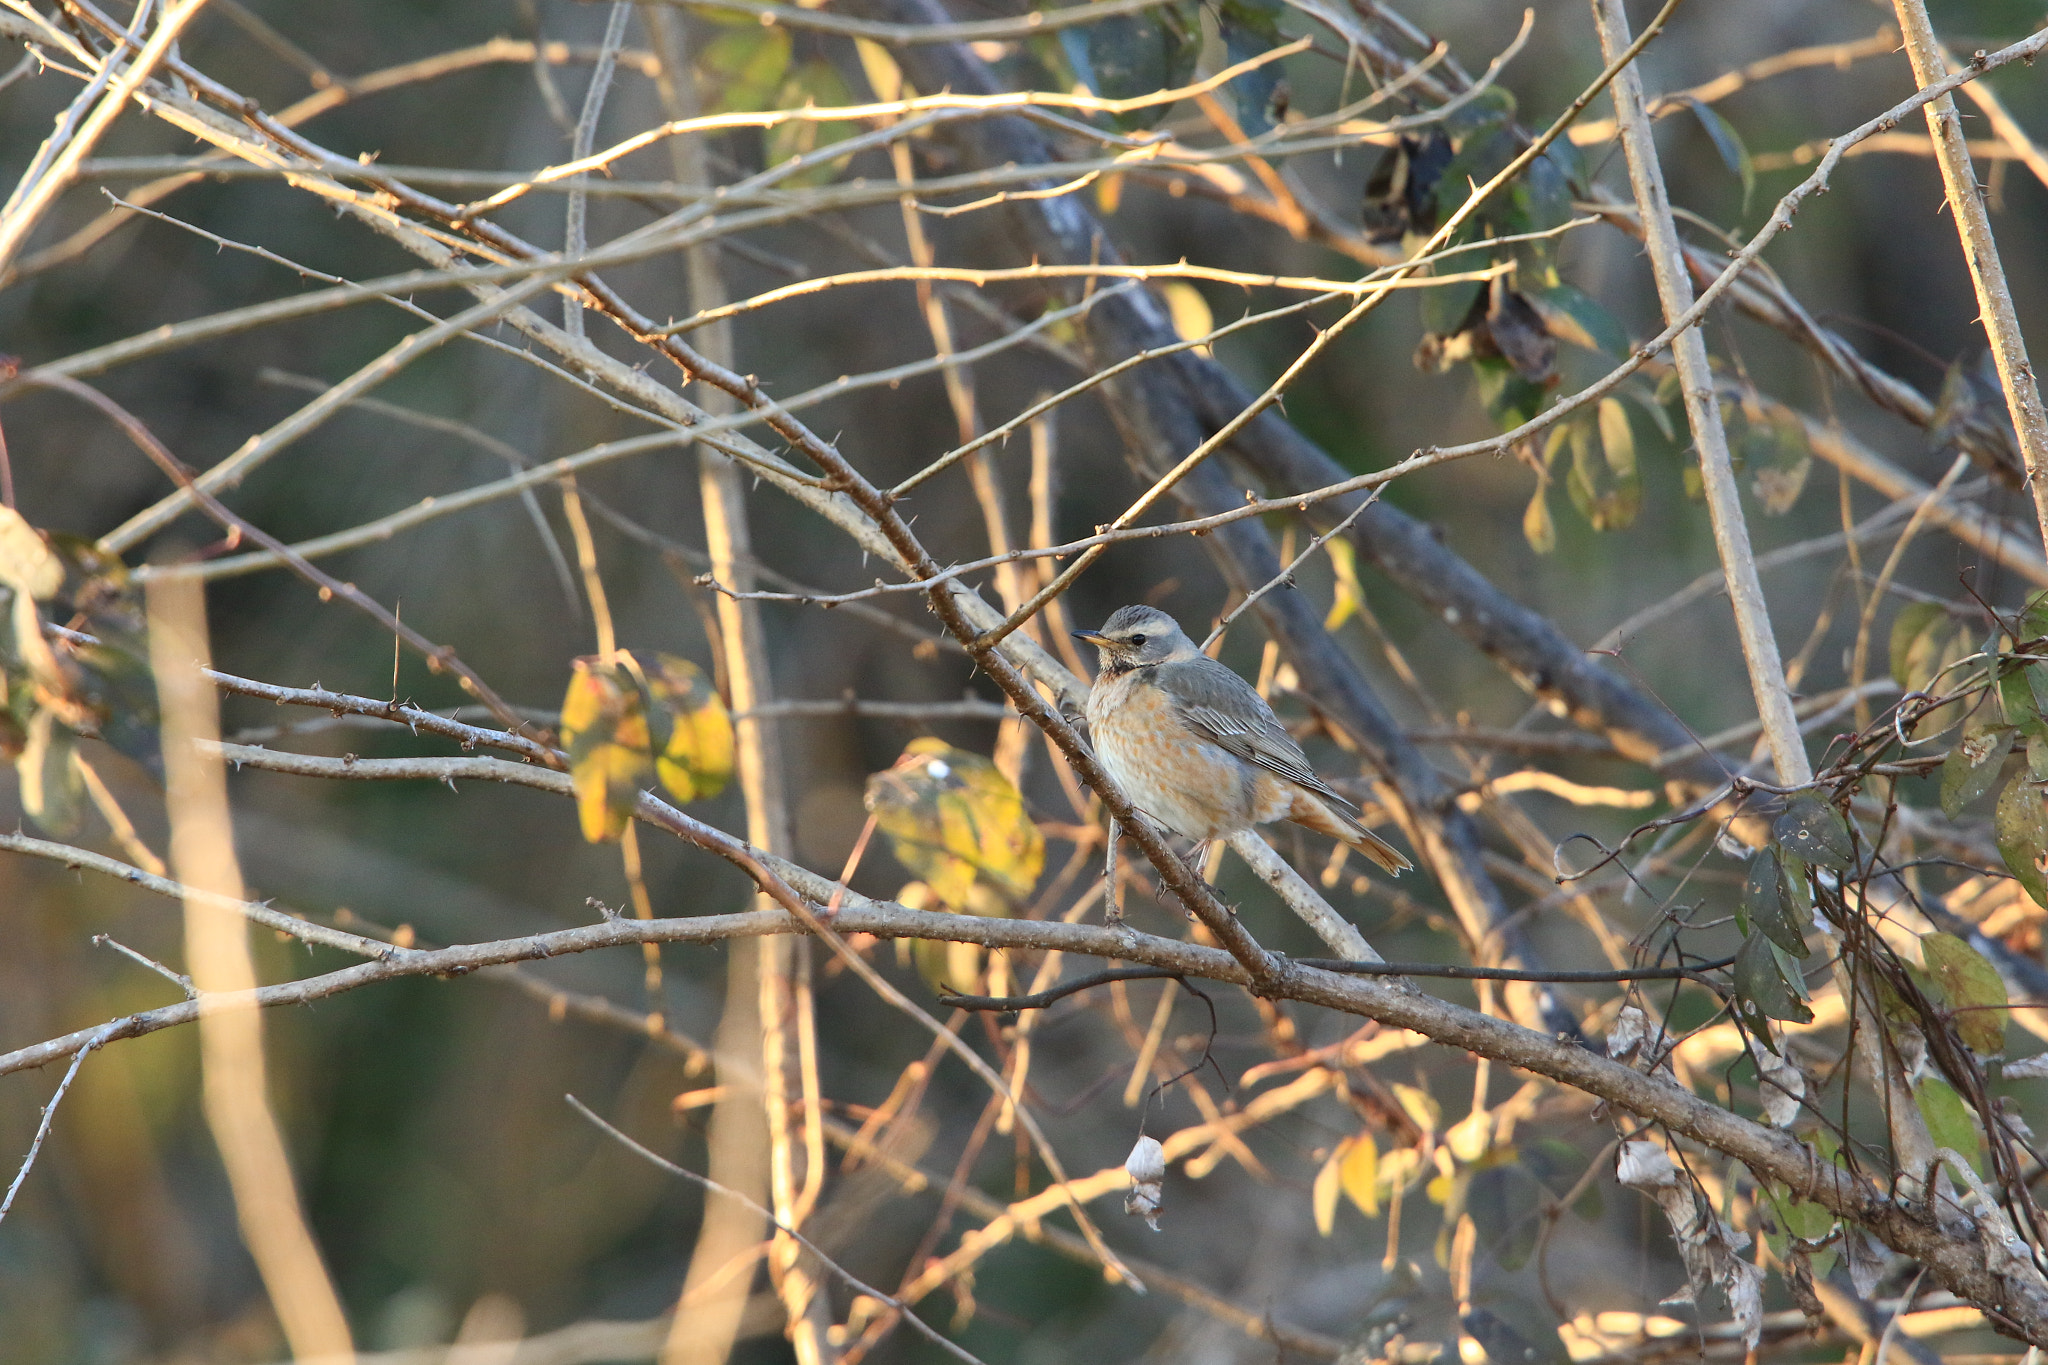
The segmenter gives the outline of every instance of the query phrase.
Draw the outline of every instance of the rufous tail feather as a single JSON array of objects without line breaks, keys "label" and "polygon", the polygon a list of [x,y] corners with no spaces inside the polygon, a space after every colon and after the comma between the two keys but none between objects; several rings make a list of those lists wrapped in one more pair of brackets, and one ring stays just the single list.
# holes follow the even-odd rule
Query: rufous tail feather
[{"label": "rufous tail feather", "polygon": [[1361,852],[1388,873],[1395,875],[1412,868],[1412,863],[1396,849],[1342,810],[1334,808],[1311,793],[1297,790],[1285,818],[1312,830],[1334,837]]}]

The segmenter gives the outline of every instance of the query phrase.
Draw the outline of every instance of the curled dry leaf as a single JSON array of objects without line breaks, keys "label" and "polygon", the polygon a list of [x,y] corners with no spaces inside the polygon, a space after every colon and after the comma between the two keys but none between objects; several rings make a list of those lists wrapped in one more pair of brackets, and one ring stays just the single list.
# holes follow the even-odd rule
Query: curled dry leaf
[{"label": "curled dry leaf", "polygon": [[1626,1005],[1619,1010],[1607,1036],[1606,1044],[1608,1057],[1618,1061],[1631,1061],[1640,1049],[1648,1034],[1648,1019],[1644,1011],[1635,1005]]},{"label": "curled dry leaf", "polygon": [[1639,1139],[1624,1142],[1617,1159],[1617,1177],[1622,1183],[1651,1195],[1663,1210],[1688,1273],[1690,1297],[1697,1303],[1709,1283],[1721,1289],[1750,1349],[1755,1349],[1761,1330],[1761,1269],[1739,1255],[1750,1245],[1750,1238],[1729,1225],[1704,1204],[1690,1180],[1684,1179],[1664,1148],[1653,1142]]},{"label": "curled dry leaf", "polygon": [[1125,1168],[1132,1181],[1132,1189],[1126,1197],[1124,1207],[1127,1214],[1143,1218],[1152,1231],[1161,1231],[1157,1216],[1163,1204],[1163,1186],[1166,1170],[1163,1148],[1156,1138],[1141,1134],[1128,1157]]},{"label": "curled dry leaf", "polygon": [[1774,1127],[1788,1128],[1799,1113],[1807,1088],[1805,1075],[1785,1058],[1762,1046],[1754,1037],[1749,1042],[1749,1051],[1758,1071],[1760,1100],[1767,1121]]},{"label": "curled dry leaf", "polygon": [[1653,1142],[1637,1139],[1623,1143],[1617,1158],[1617,1180],[1622,1184],[1645,1192],[1676,1185],[1679,1172],[1664,1148]]}]

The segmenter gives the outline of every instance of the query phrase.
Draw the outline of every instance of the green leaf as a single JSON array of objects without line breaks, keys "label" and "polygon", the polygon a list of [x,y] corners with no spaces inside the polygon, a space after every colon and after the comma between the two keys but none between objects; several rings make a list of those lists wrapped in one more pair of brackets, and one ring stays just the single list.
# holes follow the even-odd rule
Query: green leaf
[{"label": "green leaf", "polygon": [[2020,615],[2021,626],[2029,640],[2037,640],[2048,636],[2048,589],[2031,595]]},{"label": "green leaf", "polygon": [[1807,863],[1781,845],[1777,850],[1780,863],[1781,887],[1787,910],[1795,922],[1803,927],[1812,923],[1815,911],[1815,902],[1807,880]]},{"label": "green leaf", "polygon": [[[1632,433],[1624,410],[1617,400],[1603,400],[1594,419],[1573,422],[1570,436],[1572,464],[1567,486],[1575,504],[1595,530],[1623,529],[1633,522],[1640,507],[1640,481],[1636,467]],[[1596,454],[1594,439],[1597,431],[1600,446]]]},{"label": "green leaf", "polygon": [[686,802],[712,798],[728,784],[735,766],[735,740],[729,712],[711,680],[695,664],[670,654],[636,652],[630,656],[647,694],[651,751],[660,783],[679,801]]},{"label": "green leaf", "polygon": [[1502,1268],[1512,1272],[1521,1269],[1534,1251],[1540,1232],[1541,1189],[1528,1173],[1509,1163],[1474,1172],[1466,1197],[1466,1211],[1472,1216],[1478,1242]]},{"label": "green leaf", "polygon": [[1768,1046],[1770,1035],[1766,1020],[1782,1020],[1801,1023],[1810,1022],[1813,1016],[1795,987],[1770,939],[1757,932],[1746,939],[1733,965],[1732,982],[1738,1012],[1757,1038]]},{"label": "green leaf", "polygon": [[1947,621],[1947,615],[1943,607],[1936,603],[1914,602],[1904,607],[1895,618],[1890,637],[1890,664],[1892,676],[1904,690],[1917,690],[1921,684],[1910,680],[1914,669],[1916,650],[1923,656],[1928,652],[1921,642],[1942,631]]},{"label": "green leaf", "polygon": [[1975,1052],[1989,1057],[1998,1054],[2004,1047],[2007,995],[2005,984],[1994,966],[1976,949],[1960,937],[1943,932],[1930,932],[1920,937],[1927,974],[1952,1012],[1958,1036]]},{"label": "green leaf", "polygon": [[1836,1216],[1823,1206],[1774,1189],[1770,1189],[1770,1194],[1781,1227],[1791,1235],[1810,1242],[1817,1241],[1827,1236],[1836,1224]]},{"label": "green leaf", "polygon": [[1765,848],[1752,858],[1738,910],[1738,923],[1744,933],[1759,931],[1797,957],[1804,957],[1809,952],[1804,936],[1811,919],[1802,924],[1787,895],[1787,880],[1775,849]]},{"label": "green leaf", "polygon": [[[1521,147],[1511,126],[1515,101],[1500,86],[1489,87],[1480,98],[1470,101],[1446,121],[1453,140],[1454,154],[1436,183],[1439,221],[1452,215],[1469,197],[1474,185],[1485,184],[1517,155]],[[1483,210],[1476,216],[1486,225],[1505,228],[1491,213]]]},{"label": "green leaf", "polygon": [[1743,443],[1746,467],[1751,476],[1752,492],[1767,515],[1783,515],[1794,506],[1812,471],[1812,453],[1802,426],[1795,420],[1774,410],[1756,413],[1750,420]]},{"label": "green leaf", "polygon": [[705,47],[699,62],[714,78],[720,92],[710,112],[752,112],[774,107],[775,97],[782,87],[792,50],[792,37],[788,26],[751,24],[722,33]]},{"label": "green leaf", "polygon": [[[1061,31],[1061,43],[1078,77],[1098,96],[1107,99],[1127,99],[1186,84],[1199,52],[1199,26],[1191,23],[1190,7],[1165,6],[1142,15],[1116,15],[1098,22]],[[1125,131],[1153,126],[1170,111],[1170,104],[1155,104],[1111,117]],[[1240,55],[1232,50],[1232,64],[1270,49],[1275,43],[1270,40]],[[1268,88],[1275,79],[1270,64],[1249,75],[1266,77]]]},{"label": "green leaf", "polygon": [[2044,722],[2041,706],[2036,701],[2034,689],[2027,675],[2035,665],[2015,667],[2008,660],[2002,662],[2003,670],[1999,678],[1999,694],[2006,721],[2029,737],[2048,737],[2048,722]]},{"label": "green leaf", "polygon": [[2021,676],[2025,680],[2036,713],[2048,718],[2048,664],[2033,661],[2025,664],[2021,671]]},{"label": "green leaf", "polygon": [[1625,357],[1630,350],[1625,334],[1612,315],[1586,294],[1571,284],[1562,282],[1548,287],[1526,291],[1531,304],[1543,318],[1546,326],[1552,335],[1570,344],[1617,358]]},{"label": "green leaf", "polygon": [[[764,154],[769,165],[777,165],[850,138],[857,129],[852,123],[811,120],[791,120],[775,125],[764,132]],[[835,67],[822,59],[803,63],[789,76],[776,97],[777,108],[800,108],[810,103],[824,108],[842,106],[855,102]],[[781,185],[791,188],[801,188],[830,182],[844,162],[833,160],[820,162],[783,177]]]},{"label": "green leaf", "polygon": [[2008,869],[2037,904],[2048,907],[2048,879],[2044,879],[2041,861],[2048,852],[2048,802],[2044,802],[2042,790],[2023,773],[2015,775],[1999,796],[1994,818],[1994,829],[1999,850]]},{"label": "green leaf", "polygon": [[1953,820],[1967,807],[1991,789],[2001,771],[2012,731],[2003,726],[1978,726],[1970,728],[1944,759],[1941,771],[1940,804],[1945,815]]},{"label": "green leaf", "polygon": [[82,700],[98,720],[96,737],[155,772],[161,773],[160,722],[154,676],[147,662],[145,642],[101,626],[98,645],[71,644],[68,652],[73,666],[74,698]]},{"label": "green leaf", "polygon": [[[1893,626],[1889,650],[1893,676],[1906,691],[1934,694],[1955,691],[1968,680],[1955,666],[1975,651],[1967,632],[1955,628],[1943,609],[1938,604],[1916,603],[1901,611]],[[1934,709],[1917,718],[1912,728],[1919,737],[1933,738],[1961,720],[1967,710],[1960,700]]]},{"label": "green leaf", "polygon": [[912,740],[892,768],[870,776],[864,798],[899,862],[922,878],[945,904],[955,909],[979,912],[970,894],[979,882],[1013,904],[1030,893],[1043,869],[1044,836],[1029,819],[1020,794],[988,759],[929,737]]},{"label": "green leaf", "polygon": [[[1268,52],[1281,41],[1276,9],[1237,0],[1217,7],[1218,34],[1224,45],[1227,64],[1236,65]],[[1233,79],[1225,87],[1240,127],[1248,138],[1258,137],[1274,127],[1271,114],[1275,94],[1281,81],[1280,63],[1269,63]],[[1199,46],[1199,25],[1194,27],[1195,42],[1189,45],[1189,70]]]},{"label": "green leaf", "polygon": [[1935,1145],[1962,1154],[1982,1175],[1978,1130],[1969,1108],[1953,1088],[1945,1081],[1935,1077],[1925,1077],[1915,1085],[1915,1100]]},{"label": "green leaf", "polygon": [[1681,94],[1671,97],[1683,102],[1693,112],[1729,171],[1739,176],[1743,189],[1743,209],[1747,211],[1755,187],[1755,172],[1752,158],[1744,142],[1731,125],[1709,104],[1693,96]]},{"label": "green leaf", "polygon": [[1854,846],[1844,822],[1835,810],[1814,796],[1804,795],[1795,798],[1773,824],[1772,835],[1781,848],[1809,864],[1841,871],[1849,870],[1854,864]]},{"label": "green leaf", "polygon": [[1648,386],[1637,382],[1628,382],[1616,391],[1624,398],[1634,403],[1640,412],[1650,420],[1666,443],[1675,444],[1678,438],[1669,410]]},{"label": "green leaf", "polygon": [[1479,322],[1484,316],[1486,281],[1474,280],[1433,285],[1419,291],[1418,310],[1423,332],[1443,338],[1457,335]]},{"label": "green leaf", "polygon": [[[1585,1154],[1569,1143],[1557,1138],[1539,1137],[1518,1141],[1516,1147],[1522,1166],[1554,1197],[1561,1200],[1578,1185],[1587,1165]],[[1582,1217],[1591,1220],[1599,1216],[1604,1201],[1600,1197],[1600,1181],[1588,1181],[1571,1208]]]},{"label": "green leaf", "polygon": [[1524,378],[1506,361],[1489,356],[1472,360],[1471,368],[1481,401],[1497,425],[1504,431],[1532,419],[1542,407],[1547,397],[1547,389]]},{"label": "green leaf", "polygon": [[[1564,163],[1551,152],[1547,151],[1533,160],[1509,189],[1510,214],[1524,224],[1519,231],[1541,231],[1558,227],[1570,220],[1572,213],[1572,198],[1569,173]],[[1546,255],[1553,250],[1551,242],[1527,244],[1523,250],[1534,249]]]}]

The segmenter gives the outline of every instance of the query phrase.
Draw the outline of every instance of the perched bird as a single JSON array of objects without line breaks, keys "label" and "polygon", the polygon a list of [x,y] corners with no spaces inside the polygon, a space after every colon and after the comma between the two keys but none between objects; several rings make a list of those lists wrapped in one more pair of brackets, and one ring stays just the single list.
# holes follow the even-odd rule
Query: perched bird
[{"label": "perched bird", "polygon": [[1282,817],[1343,841],[1394,875],[1413,866],[1407,859],[1355,819],[1357,807],[1316,777],[1302,751],[1255,689],[1226,666],[1202,654],[1169,615],[1148,606],[1133,605],[1118,609],[1099,630],[1074,633],[1098,649],[1101,666],[1086,708],[1095,748],[1104,766],[1133,804],[1177,835],[1206,843]]}]

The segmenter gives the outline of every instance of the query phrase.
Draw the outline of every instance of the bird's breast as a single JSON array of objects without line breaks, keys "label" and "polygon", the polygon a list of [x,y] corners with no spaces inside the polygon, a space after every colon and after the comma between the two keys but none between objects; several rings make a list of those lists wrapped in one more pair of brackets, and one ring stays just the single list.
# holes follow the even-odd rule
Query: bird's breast
[{"label": "bird's breast", "polygon": [[1250,827],[1256,819],[1257,783],[1250,767],[1188,729],[1167,695],[1141,671],[1099,680],[1088,701],[1087,712],[1096,752],[1113,779],[1135,805],[1179,836],[1201,840],[1223,837]]}]

